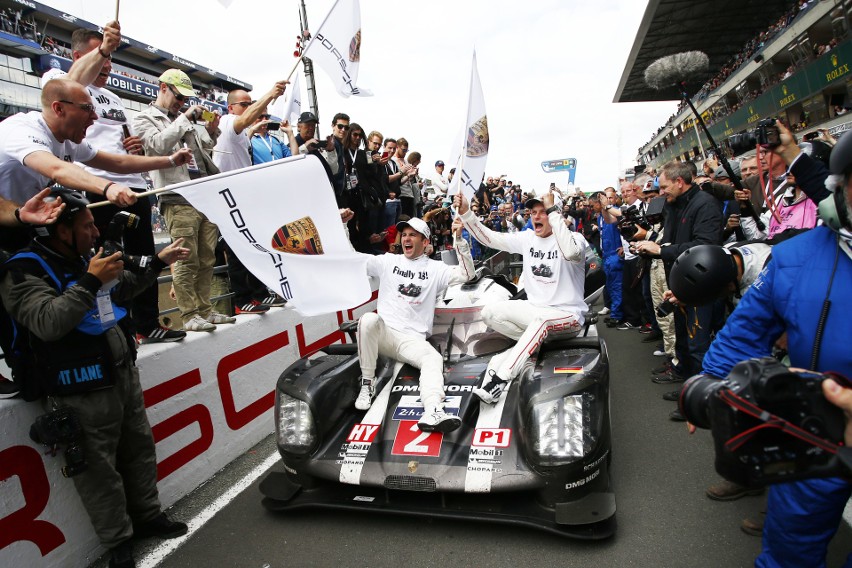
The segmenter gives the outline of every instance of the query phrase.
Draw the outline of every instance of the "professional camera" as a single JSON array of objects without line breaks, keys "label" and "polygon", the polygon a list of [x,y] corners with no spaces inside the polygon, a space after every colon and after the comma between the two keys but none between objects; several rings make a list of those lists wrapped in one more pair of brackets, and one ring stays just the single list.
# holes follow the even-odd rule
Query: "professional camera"
[{"label": "professional camera", "polygon": [[125,269],[132,271],[140,271],[145,269],[152,262],[153,257],[149,255],[129,255],[124,253],[123,238],[125,229],[130,228],[132,231],[138,228],[140,221],[139,216],[125,211],[120,211],[115,214],[104,232],[102,245],[104,256],[109,256],[118,252],[122,253],[120,260],[124,261]]},{"label": "professional camera", "polygon": [[647,231],[662,221],[663,211],[666,201],[665,196],[660,196],[649,201],[647,209],[643,215],[637,204],[632,205],[622,210],[622,215],[621,219],[618,223],[619,230],[626,240],[631,240],[638,231],[637,226]]},{"label": "professional camera", "polygon": [[687,420],[698,427],[711,429],[716,451],[716,470],[723,477],[747,487],[817,477],[842,475],[842,466],[837,454],[844,440],[845,419],[842,410],[827,401],[822,394],[821,382],[830,377],[847,387],[851,384],[843,377],[789,369],[774,358],[749,359],[735,365],[725,380],[699,375],[691,378],[684,384],[679,401],[680,410]]},{"label": "professional camera", "polygon": [[734,156],[750,150],[754,150],[757,145],[766,148],[773,148],[780,145],[780,132],[774,118],[759,120],[757,127],[753,130],[740,133],[729,137],[728,141]]},{"label": "professional camera", "polygon": [[81,473],[87,469],[84,451],[79,444],[81,440],[83,432],[78,418],[72,409],[68,407],[63,407],[38,417],[32,425],[29,434],[31,439],[38,444],[42,444],[51,448],[51,454],[55,456],[59,445],[66,445],[65,456],[66,463],[62,468],[62,474],[66,477],[72,477]]}]

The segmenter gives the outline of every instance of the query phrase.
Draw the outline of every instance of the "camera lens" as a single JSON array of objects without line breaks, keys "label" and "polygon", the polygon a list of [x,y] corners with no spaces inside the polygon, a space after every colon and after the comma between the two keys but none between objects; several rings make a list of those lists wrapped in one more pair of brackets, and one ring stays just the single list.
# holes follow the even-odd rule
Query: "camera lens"
[{"label": "camera lens", "polygon": [[679,400],[679,408],[684,417],[691,423],[698,427],[706,429],[710,429],[710,410],[709,406],[711,397],[724,385],[723,381],[702,375],[698,375],[687,380],[683,386]]}]

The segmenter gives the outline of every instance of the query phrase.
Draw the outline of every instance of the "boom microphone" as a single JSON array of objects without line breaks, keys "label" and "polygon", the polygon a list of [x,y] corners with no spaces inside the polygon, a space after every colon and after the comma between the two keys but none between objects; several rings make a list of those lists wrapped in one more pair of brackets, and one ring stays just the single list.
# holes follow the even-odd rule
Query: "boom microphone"
[{"label": "boom microphone", "polygon": [[709,68],[709,57],[701,51],[688,51],[660,58],[647,67],[644,74],[645,83],[652,89],[659,90],[672,86],[704,78]]}]

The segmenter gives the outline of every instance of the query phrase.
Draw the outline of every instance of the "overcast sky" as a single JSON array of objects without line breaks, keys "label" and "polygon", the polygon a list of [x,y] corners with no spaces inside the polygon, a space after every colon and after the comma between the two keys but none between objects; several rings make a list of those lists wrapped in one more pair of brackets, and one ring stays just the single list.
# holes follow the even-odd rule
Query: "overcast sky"
[{"label": "overcast sky", "polygon": [[[373,91],[374,97],[343,99],[320,68],[316,68],[321,133],[329,135],[331,120],[335,112],[346,112],[367,131],[378,130],[386,136],[408,138],[411,150],[423,153],[422,175],[429,177],[436,159],[448,160],[454,138],[464,125],[472,53],[475,46],[486,105],[491,139],[486,175],[507,174],[510,180],[540,191],[553,182],[565,188],[568,173],[545,174],[540,167],[541,160],[577,158],[576,185],[587,191],[614,185],[624,169],[632,166],[638,149],[675,110],[678,102],[613,104],[613,97],[646,4],[637,0],[427,0],[419,1],[361,0],[362,47],[359,85]],[[295,60],[292,54],[299,29],[298,0],[235,0],[227,10],[214,0],[122,1],[120,19],[123,34],[252,84],[259,95],[289,72]],[[48,5],[101,25],[115,17],[115,2],[108,0],[41,0]],[[306,0],[310,28],[319,26],[333,0]]]}]

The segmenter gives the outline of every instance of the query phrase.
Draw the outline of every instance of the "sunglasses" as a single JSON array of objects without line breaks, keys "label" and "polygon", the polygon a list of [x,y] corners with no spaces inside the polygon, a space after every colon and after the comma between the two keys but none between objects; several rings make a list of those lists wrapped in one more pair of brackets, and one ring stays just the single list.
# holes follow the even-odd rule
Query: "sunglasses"
[{"label": "sunglasses", "polygon": [[261,114],[259,118],[264,119],[262,120],[267,120],[271,118],[271,115],[269,114]]},{"label": "sunglasses", "polygon": [[77,107],[86,112],[91,113],[95,111],[95,106],[90,103],[77,103],[72,101],[64,100],[60,100],[56,102],[71,104]]},{"label": "sunglasses", "polygon": [[167,84],[168,89],[169,89],[175,98],[178,102],[184,102],[187,98],[187,97],[179,92],[171,85]]},{"label": "sunglasses", "polygon": [[242,108],[246,108],[254,104],[254,100],[249,102],[243,101],[244,102],[240,102],[232,103],[236,106],[241,106]]},{"label": "sunglasses", "polygon": [[335,127],[340,130],[349,130],[349,125],[339,123],[334,125],[336,126]]}]

